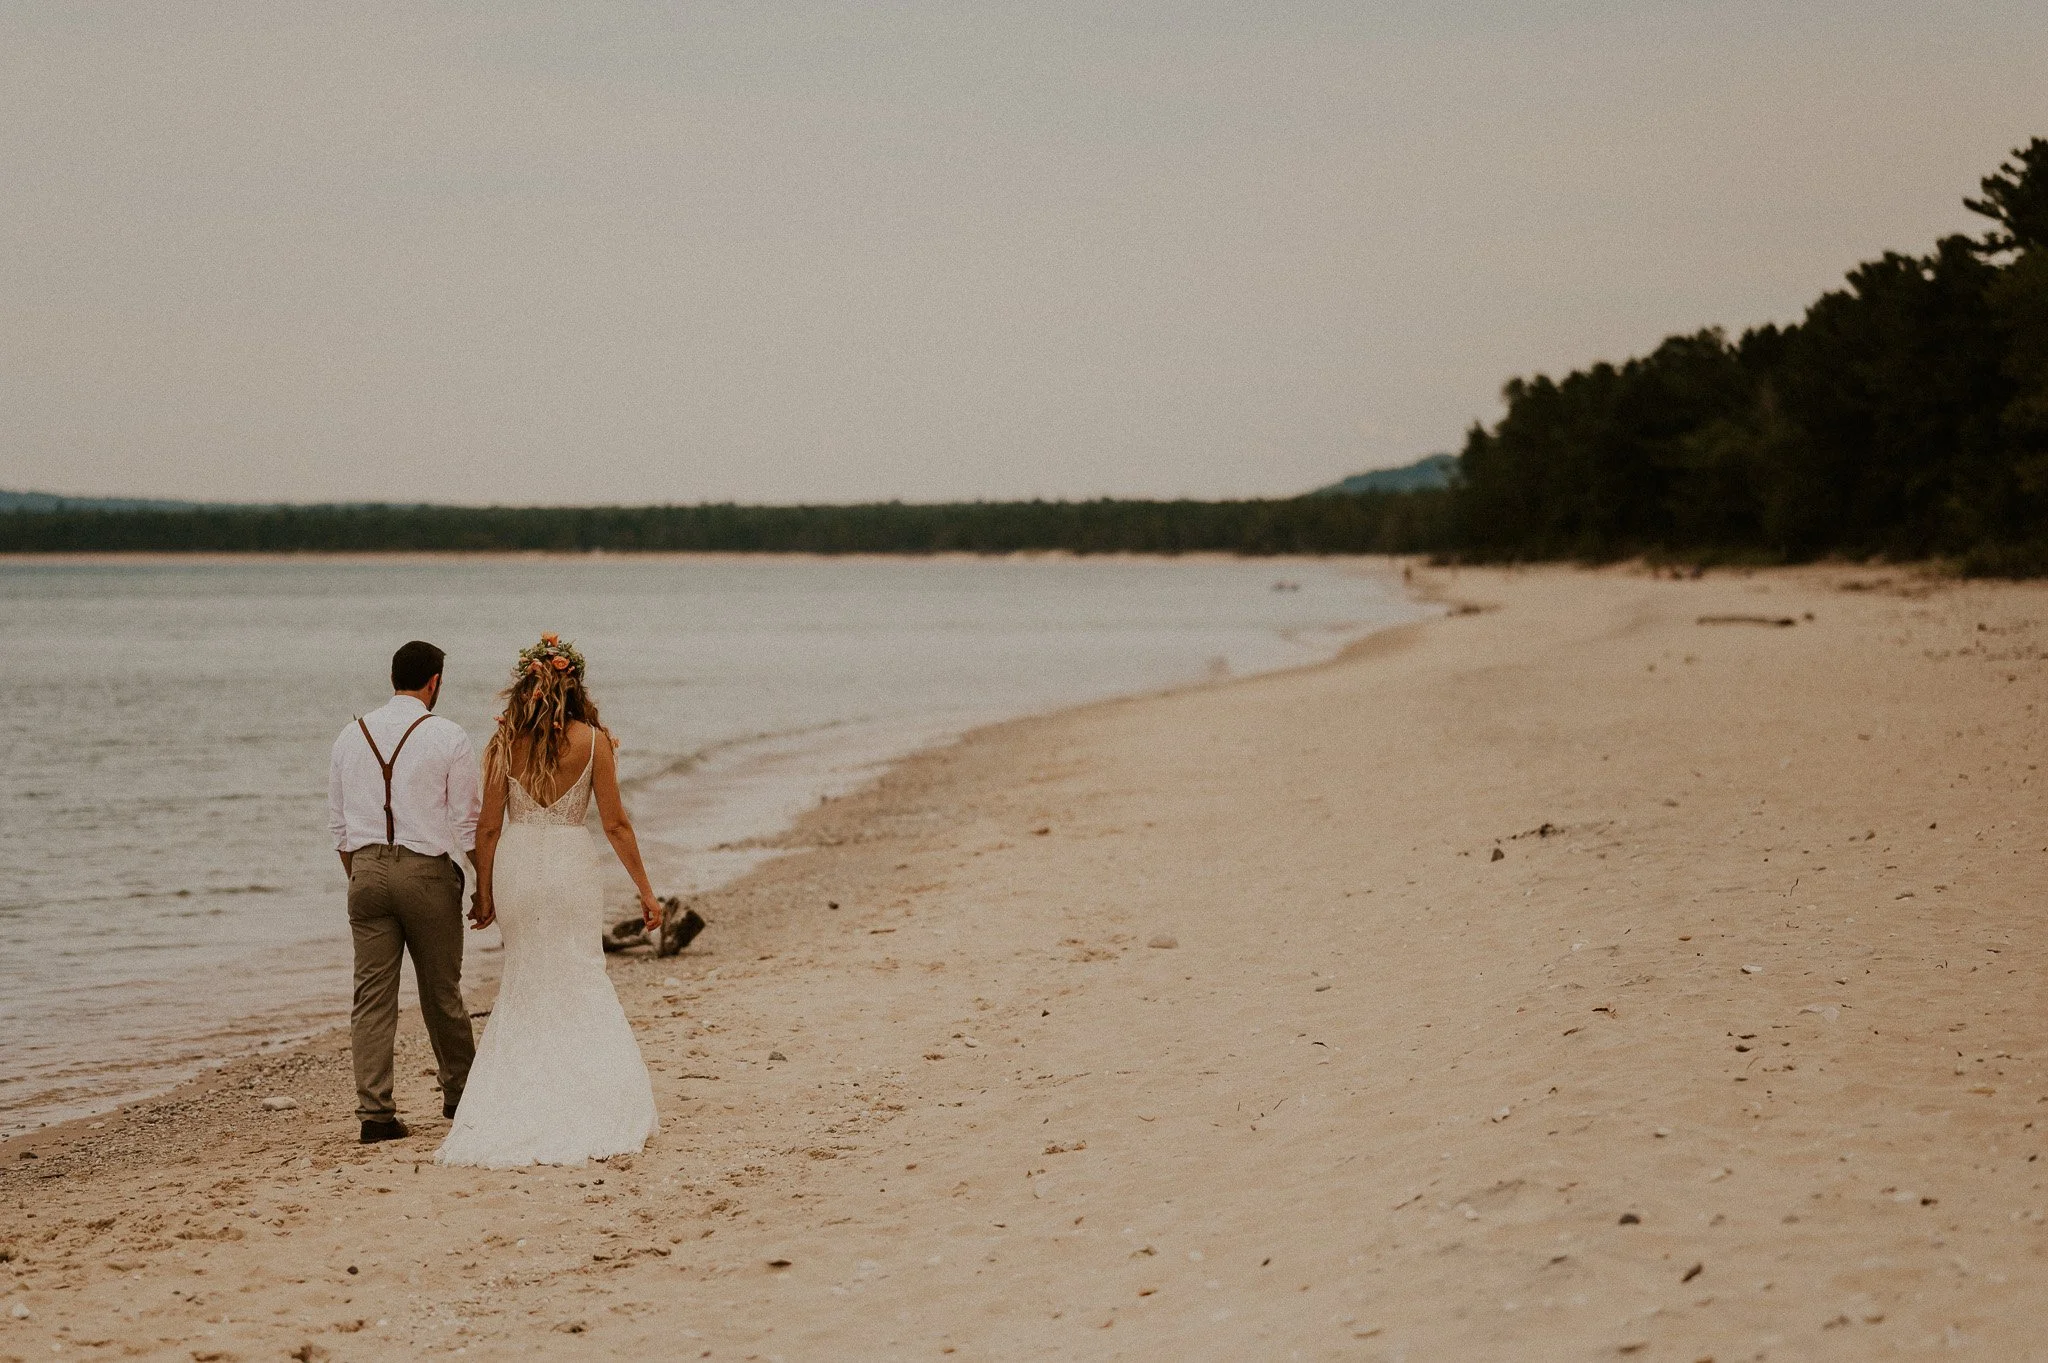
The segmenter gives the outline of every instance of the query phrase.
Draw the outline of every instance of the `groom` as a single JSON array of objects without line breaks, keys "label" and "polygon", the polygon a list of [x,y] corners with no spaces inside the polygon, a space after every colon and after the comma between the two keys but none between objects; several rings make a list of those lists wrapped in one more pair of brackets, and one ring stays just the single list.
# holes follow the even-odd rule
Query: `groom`
[{"label": "groom", "polygon": [[348,883],[347,906],[355,950],[351,1045],[363,1144],[406,1137],[411,1130],[398,1119],[393,1099],[394,1048],[401,953],[411,952],[423,1016],[435,1055],[445,1117],[453,1118],[474,1056],[474,1038],[461,991],[463,872],[455,857],[473,850],[481,797],[478,766],[470,739],[459,723],[430,714],[440,692],[445,653],[430,643],[412,640],[395,652],[391,665],[392,700],[344,727],[333,746],[330,775],[330,821]]}]

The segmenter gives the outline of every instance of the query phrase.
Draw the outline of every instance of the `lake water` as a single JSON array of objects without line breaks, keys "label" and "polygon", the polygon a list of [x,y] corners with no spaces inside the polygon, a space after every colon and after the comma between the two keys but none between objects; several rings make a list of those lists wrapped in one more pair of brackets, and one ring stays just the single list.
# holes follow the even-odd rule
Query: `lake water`
[{"label": "lake water", "polygon": [[[608,725],[622,738],[622,775],[660,893],[702,890],[741,873],[763,855],[720,846],[776,830],[823,795],[857,787],[893,758],[990,721],[1125,693],[1318,661],[1364,633],[1423,615],[1387,578],[1344,560],[593,557],[139,562],[0,561],[0,631],[16,683],[0,722],[7,777],[0,798],[0,1135],[106,1108],[164,1088],[232,1055],[302,1037],[347,1017],[350,957],[341,872],[326,831],[327,754],[340,726],[388,698],[388,655],[407,638],[428,638],[449,653],[440,711],[465,725],[481,747],[515,651],[549,629],[580,645]],[[496,931],[472,935],[471,975],[492,970]]]}]

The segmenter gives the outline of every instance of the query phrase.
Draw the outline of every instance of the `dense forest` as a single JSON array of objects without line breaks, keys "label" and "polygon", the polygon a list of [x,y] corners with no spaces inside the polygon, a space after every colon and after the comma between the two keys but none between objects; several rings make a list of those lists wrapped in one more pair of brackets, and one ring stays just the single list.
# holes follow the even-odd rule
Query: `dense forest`
[{"label": "dense forest", "polygon": [[1968,572],[2048,573],[2048,140],[2036,138],[1982,182],[1982,197],[1963,201],[1993,224],[1981,238],[1946,237],[1925,257],[1892,253],[1859,266],[1793,325],[1753,328],[1732,342],[1718,329],[1670,338],[1646,357],[1506,385],[1506,415],[1490,430],[1474,426],[1462,452],[1449,546],[1469,559],[1610,558],[1637,553],[1795,561],[1823,556],[1952,557]]},{"label": "dense forest", "polygon": [[119,551],[673,551],[859,553],[1009,552],[1043,550],[1177,554],[1202,550],[1246,554],[1387,552],[1441,547],[1448,491],[1421,493],[1376,493],[1230,502],[1101,500],[1084,502],[835,505],[780,507],[729,505],[555,508],[465,508],[428,506],[256,507],[183,511],[65,511],[0,513],[0,552]]},{"label": "dense forest", "polygon": [[1672,336],[1647,357],[1508,382],[1502,419],[1470,429],[1449,489],[1338,491],[1274,500],[736,506],[465,508],[423,506],[233,507],[0,510],[0,552],[105,551],[675,550],[844,553],[1010,552],[1015,551],[1309,553],[1422,552],[1475,561],[1650,556],[1709,561],[1796,561],[1828,556],[1953,559],[1966,573],[2048,575],[2048,141],[2037,137],[1981,182],[1981,197],[1963,201],[1991,224],[1981,237],[1946,237],[1926,256],[1887,255],[1859,266],[1793,325]]}]

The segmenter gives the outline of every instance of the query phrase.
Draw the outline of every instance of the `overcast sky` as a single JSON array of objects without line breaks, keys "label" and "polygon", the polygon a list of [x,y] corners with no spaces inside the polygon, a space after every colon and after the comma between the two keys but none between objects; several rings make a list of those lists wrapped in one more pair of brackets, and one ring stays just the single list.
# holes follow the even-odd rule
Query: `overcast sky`
[{"label": "overcast sky", "polygon": [[1783,3],[1153,3],[452,3],[8,2],[0,14],[0,488],[238,500],[748,501],[1276,494],[1456,446],[1469,422],[1495,419],[1503,379],[1641,352],[1672,331],[1790,319],[1858,260],[1978,226],[1958,201],[2020,141],[2048,131],[2048,11],[2032,3],[1787,0]]}]

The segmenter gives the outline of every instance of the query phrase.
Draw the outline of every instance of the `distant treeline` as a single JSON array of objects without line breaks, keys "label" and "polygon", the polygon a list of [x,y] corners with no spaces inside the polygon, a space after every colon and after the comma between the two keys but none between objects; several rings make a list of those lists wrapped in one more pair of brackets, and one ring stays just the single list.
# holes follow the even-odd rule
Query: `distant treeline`
[{"label": "distant treeline", "polygon": [[1253,555],[1400,552],[1444,549],[1449,493],[1440,491],[1217,502],[1121,500],[936,504],[890,503],[780,507],[717,505],[635,507],[471,508],[425,506],[265,507],[180,511],[61,511],[0,513],[0,552],[92,552],[675,551],[927,554],[941,552],[997,553],[1042,550],[1171,554],[1210,551]]},{"label": "distant treeline", "polygon": [[1507,383],[1503,419],[1469,431],[1451,488],[1224,502],[1091,501],[770,507],[727,505],[567,508],[372,506],[0,511],[0,551],[695,551],[931,553],[1012,551],[1306,553],[1422,552],[1475,561],[1651,555],[1707,560],[1794,561],[1826,556],[1952,557],[1969,573],[2048,575],[2048,141],[2037,137],[1982,182],[1982,197],[1963,201],[1994,224],[1982,237],[1949,236],[1924,257],[1890,254],[1855,269],[1793,325],[1753,328],[1731,343],[1719,329],[1670,338],[1647,357]]},{"label": "distant treeline", "polygon": [[1824,556],[1955,557],[1967,571],[1997,574],[2048,573],[2048,141],[2036,138],[1982,183],[1982,197],[1963,202],[1995,224],[1983,238],[1946,237],[1925,257],[1891,254],[1858,267],[1792,326],[1754,328],[1732,343],[1717,329],[1669,339],[1647,357],[1506,385],[1507,414],[1491,431],[1474,426],[1464,447],[1449,537],[1460,556],[1474,559],[1613,558],[1639,553],[1786,560]]}]

